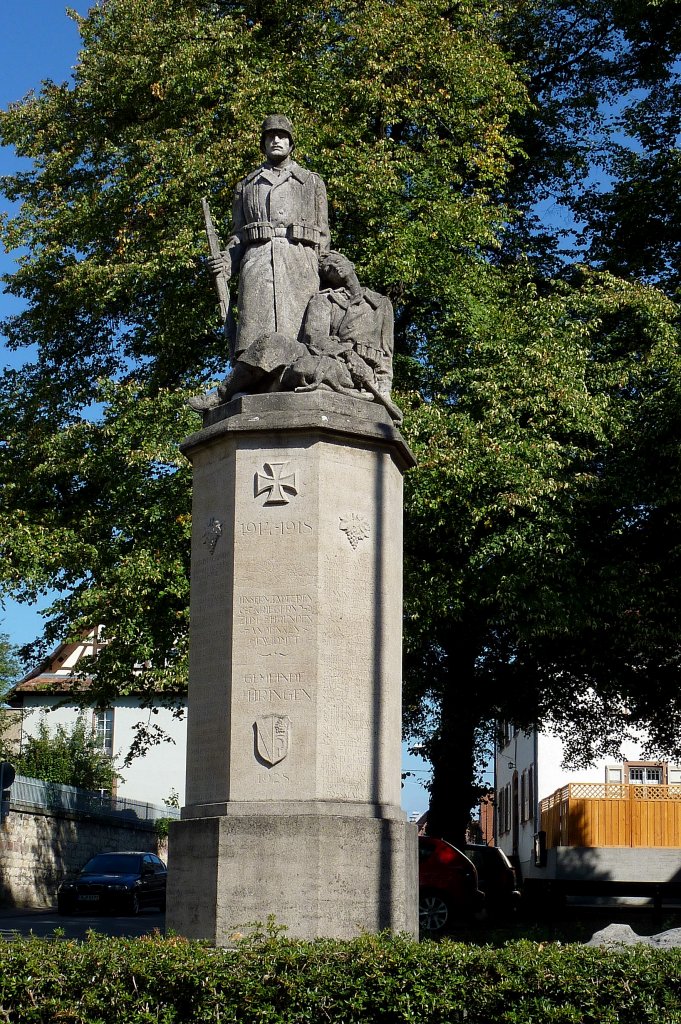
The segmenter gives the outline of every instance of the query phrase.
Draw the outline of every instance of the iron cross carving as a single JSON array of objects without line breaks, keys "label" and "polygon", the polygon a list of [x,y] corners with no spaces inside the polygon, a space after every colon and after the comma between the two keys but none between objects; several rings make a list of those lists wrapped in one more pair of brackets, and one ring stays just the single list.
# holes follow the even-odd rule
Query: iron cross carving
[{"label": "iron cross carving", "polygon": [[296,471],[287,472],[289,461],[279,463],[264,463],[262,472],[256,473],[255,484],[255,497],[269,491],[263,505],[280,505],[289,503],[289,495],[294,496],[298,494],[296,479]]}]

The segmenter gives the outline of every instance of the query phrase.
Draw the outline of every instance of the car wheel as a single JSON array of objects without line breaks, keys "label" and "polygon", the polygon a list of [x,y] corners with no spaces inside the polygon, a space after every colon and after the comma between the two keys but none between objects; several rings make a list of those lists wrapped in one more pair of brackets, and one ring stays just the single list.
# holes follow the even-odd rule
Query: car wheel
[{"label": "car wheel", "polygon": [[166,908],[166,897],[164,896],[159,902],[158,907],[160,912],[165,912]]},{"label": "car wheel", "polygon": [[133,891],[130,902],[130,907],[132,915],[138,915],[140,911],[140,903],[138,893]]},{"label": "car wheel", "polygon": [[428,938],[443,934],[451,920],[450,908],[446,899],[437,893],[423,892],[419,898],[419,925],[421,933]]},{"label": "car wheel", "polygon": [[62,899],[58,899],[57,911],[59,915],[64,916],[73,915],[73,906]]}]

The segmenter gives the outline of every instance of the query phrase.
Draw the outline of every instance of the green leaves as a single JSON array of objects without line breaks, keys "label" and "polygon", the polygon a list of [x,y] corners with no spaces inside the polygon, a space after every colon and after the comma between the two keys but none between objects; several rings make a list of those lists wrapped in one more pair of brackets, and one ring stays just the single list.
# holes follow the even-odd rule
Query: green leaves
[{"label": "green leaves", "polygon": [[[436,768],[429,819],[457,839],[475,794],[454,780],[471,777],[476,730],[494,718],[508,718],[522,725],[559,721],[563,738],[582,763],[636,725],[651,728],[652,742],[678,750],[677,688],[666,689],[678,667],[670,615],[679,602],[673,567],[678,559],[678,448],[670,446],[678,411],[680,357],[677,309],[660,292],[582,269],[538,285],[527,267],[488,274],[467,313],[460,311],[449,337],[443,332],[432,351],[442,372],[439,390],[427,401],[413,400],[404,428],[420,466],[406,478],[405,690],[407,731],[424,743]],[[646,697],[639,686],[642,669],[651,685]]]},{"label": "green leaves", "polygon": [[86,722],[85,714],[81,714],[70,729],[60,724],[51,732],[43,716],[34,734],[26,738],[20,754],[13,755],[12,762],[18,773],[48,782],[74,786],[89,790],[112,790],[116,775],[111,759],[99,748],[95,734]]},{"label": "green leaves", "polygon": [[[7,635],[0,633],[0,696],[5,693],[11,684],[15,681],[19,671],[19,666],[15,656],[15,652],[11,644]],[[3,731],[0,725],[0,736]]]},{"label": "green leaves", "polygon": [[323,1018],[330,1024],[389,1021],[404,1024],[437,1024],[444,1021],[465,1021],[474,1024],[523,1024],[589,1022],[596,1024],[666,1024],[679,1015],[678,950],[631,949],[616,951],[547,943],[514,942],[497,949],[447,941],[415,943],[403,937],[367,936],[345,943],[332,941],[296,942],[266,935],[262,926],[259,938],[237,942],[235,948],[217,951],[174,937],[147,936],[140,939],[117,939],[91,934],[85,943],[18,937],[5,945],[0,976],[0,1009],[10,1024],[19,1024],[44,1018],[86,1021],[119,1018],[137,1024],[154,1021],[241,1022],[269,1021],[273,1024],[307,1024]]},{"label": "green leaves", "polygon": [[177,442],[190,431],[195,419],[184,406],[182,395],[158,391],[152,399],[139,384],[103,382],[96,394],[104,409],[98,422],[78,418],[54,434],[44,425],[27,433],[17,430],[5,447],[8,464],[19,468],[3,491],[0,513],[3,582],[8,591],[29,596],[41,587],[59,588],[65,592],[53,605],[46,643],[57,643],[94,623],[117,624],[113,649],[101,655],[97,671],[106,699],[118,689],[128,692],[133,683],[132,667],[136,662],[153,661],[155,668],[141,682],[151,693],[168,685],[176,694],[186,681],[178,676],[178,650],[186,645],[190,516],[189,466],[179,453]]},{"label": "green leaves", "polygon": [[296,126],[297,157],[324,176],[331,201],[334,244],[356,260],[364,282],[389,292],[398,308],[398,346],[416,386],[432,386],[429,351],[446,329],[453,299],[467,301],[469,265],[493,240],[506,212],[494,201],[515,144],[505,131],[511,113],[522,106],[524,90],[494,38],[495,9],[484,5],[452,11],[445,3],[342,2],[331,11],[308,2],[234,5],[172,0],[113,0],[77,20],[84,41],[72,83],[50,83],[0,115],[0,136],[33,162],[32,169],[4,180],[5,191],[20,207],[1,227],[5,246],[24,250],[7,286],[27,307],[4,326],[12,347],[36,346],[35,361],[0,378],[1,582],[7,592],[30,599],[47,588],[61,591],[51,610],[45,642],[60,640],[95,622],[107,624],[113,640],[98,661],[96,685],[104,697],[132,686],[132,664],[150,660],[154,667],[140,682],[148,694],[181,686],[187,632],[189,473],[176,445],[197,423],[183,407],[184,397],[227,365],[209,274],[199,197],[207,194],[223,238],[227,235],[233,185],[259,161],[259,121],[273,109],[289,112]]},{"label": "green leaves", "polygon": [[[657,273],[664,242],[667,282],[673,282],[673,216],[660,237],[653,223],[636,248],[638,212],[668,188],[659,154],[674,144],[676,99],[668,59],[677,37],[650,5],[594,3],[578,9],[550,2],[499,9],[483,0],[452,6],[438,0],[340,0],[332,8],[305,0],[234,3],[206,0],[111,0],[78,20],[84,44],[71,84],[50,83],[0,115],[0,138],[32,161],[32,169],[4,180],[4,191],[20,206],[0,227],[5,246],[24,249],[6,285],[27,306],[5,325],[10,345],[32,352],[28,365],[0,377],[0,586],[23,599],[56,587],[45,643],[104,622],[112,639],[99,656],[94,694],[107,699],[134,686],[149,700],[171,699],[185,681],[190,517],[189,472],[176,446],[198,424],[184,397],[226,369],[227,355],[209,275],[199,199],[208,194],[220,234],[227,236],[233,184],[259,162],[259,124],[266,113],[284,111],[295,121],[297,157],[327,182],[333,243],[355,260],[362,282],[390,296],[396,313],[396,388],[406,412],[405,433],[420,462],[407,479],[405,592],[407,729],[421,730],[439,767],[446,763],[467,812],[474,737],[495,714],[527,721],[550,712],[595,736],[616,687],[628,689],[627,707],[666,741],[681,713],[671,689],[677,642],[679,356],[677,309],[654,288],[558,262],[536,203],[555,193],[588,219],[590,252],[607,267],[646,277]],[[653,153],[624,163],[608,140],[608,106],[624,87],[658,83],[628,116],[628,127]],[[618,173],[608,202],[578,192],[597,160]],[[462,748],[460,771],[444,752]],[[600,694],[590,704],[574,698],[584,691]],[[153,666],[133,680],[135,662]]]}]

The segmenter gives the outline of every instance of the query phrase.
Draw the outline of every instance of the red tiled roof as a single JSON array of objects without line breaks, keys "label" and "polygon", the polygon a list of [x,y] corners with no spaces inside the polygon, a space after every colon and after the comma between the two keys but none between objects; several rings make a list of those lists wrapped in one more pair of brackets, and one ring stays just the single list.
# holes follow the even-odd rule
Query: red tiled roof
[{"label": "red tiled roof", "polygon": [[82,677],[44,672],[37,675],[32,675],[24,678],[11,689],[10,695],[22,693],[41,692],[55,694],[86,690],[90,688],[92,681],[90,677]]}]

